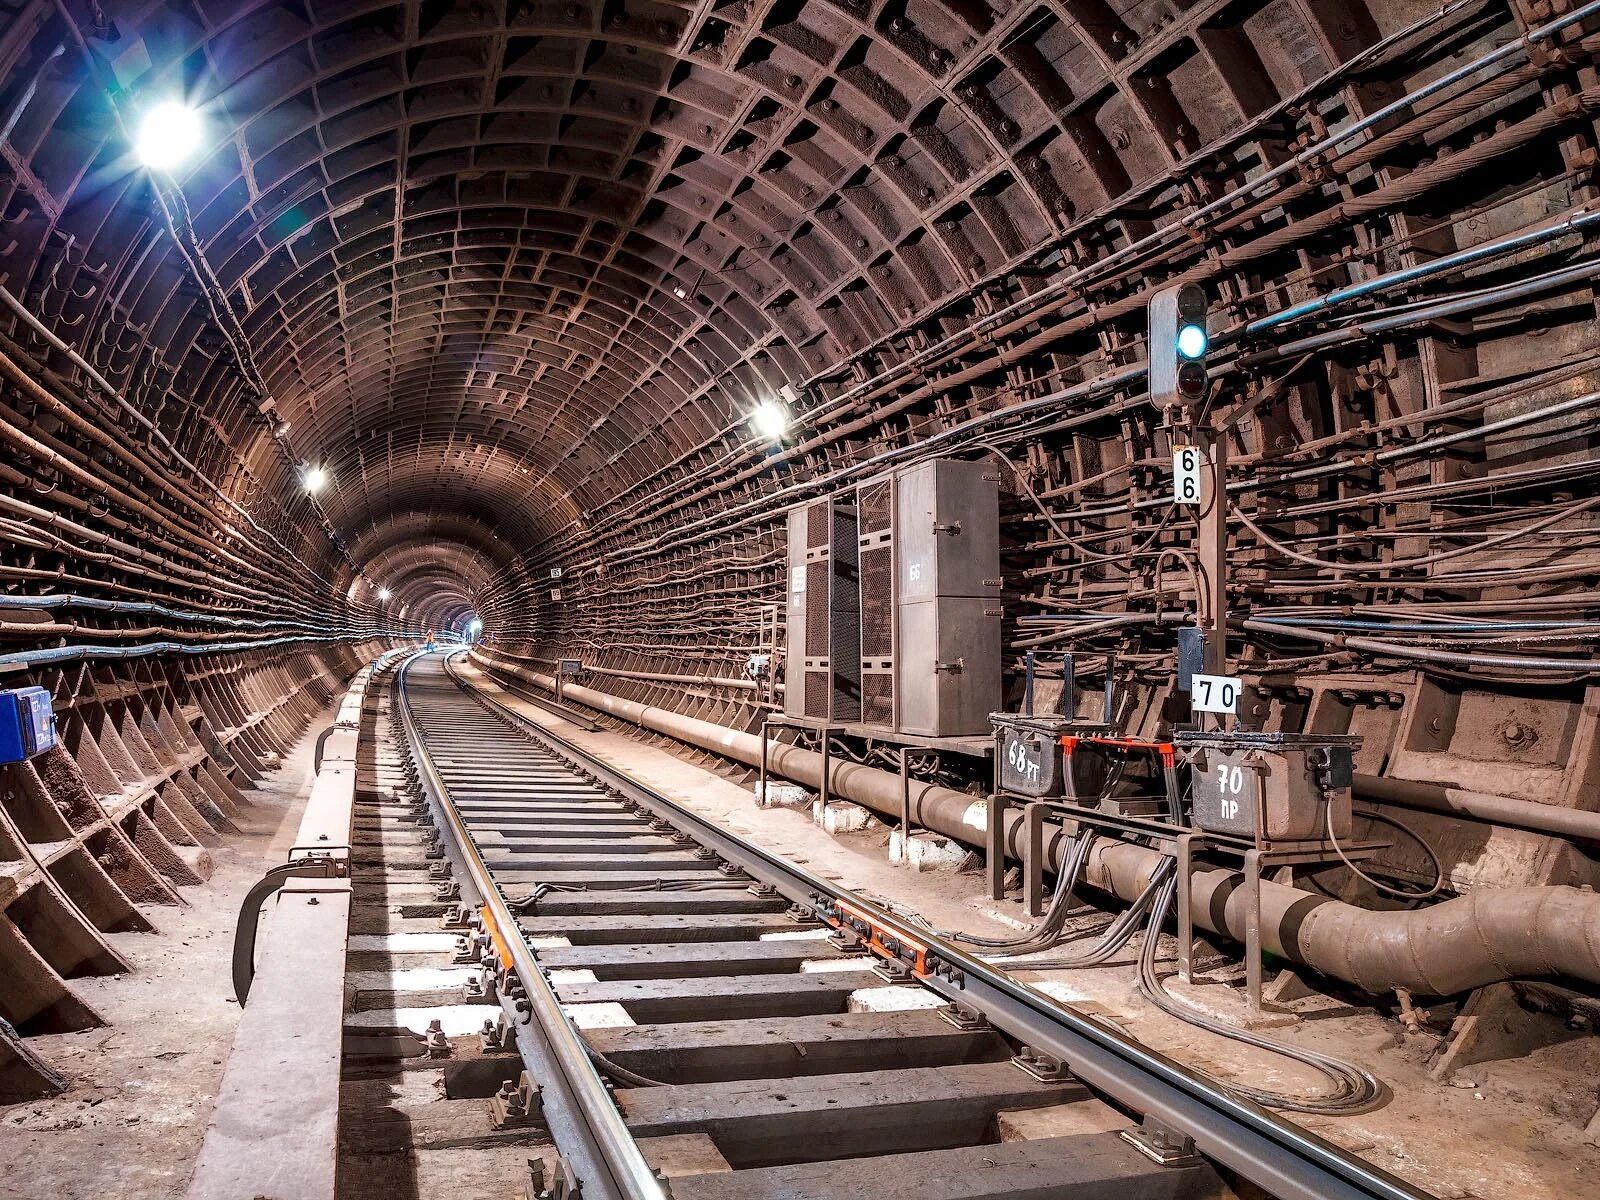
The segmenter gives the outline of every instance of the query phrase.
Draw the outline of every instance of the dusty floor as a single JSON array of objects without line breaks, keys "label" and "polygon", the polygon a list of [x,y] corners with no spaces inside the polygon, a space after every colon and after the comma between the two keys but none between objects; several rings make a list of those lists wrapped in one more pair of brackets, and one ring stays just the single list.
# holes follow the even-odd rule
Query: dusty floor
[{"label": "dusty floor", "polygon": [[184,1195],[240,1014],[233,999],[229,963],[235,917],[244,894],[292,844],[312,778],[314,734],[332,720],[332,710],[318,717],[279,768],[246,794],[253,804],[236,816],[243,833],[212,849],[216,872],[208,883],[186,890],[187,907],[146,909],[159,932],[109,935],[135,969],[129,975],[75,980],[72,985],[110,1022],[105,1028],[29,1040],[44,1057],[69,1077],[71,1088],[59,1098],[0,1107],[0,1191],[5,1200],[155,1200]]},{"label": "dusty floor", "polygon": [[[1345,1118],[1305,1117],[1306,1127],[1441,1198],[1557,1200],[1600,1196],[1600,1148],[1585,1140],[1584,1124],[1600,1100],[1600,1038],[1590,1037],[1551,1047],[1521,1059],[1469,1068],[1454,1085],[1429,1080],[1424,1070],[1432,1039],[1406,1034],[1403,1025],[1322,995],[1297,1003],[1307,1020],[1275,1035],[1358,1061],[1390,1086],[1394,1096],[1377,1111]],[[519,709],[622,770],[638,775],[673,799],[768,848],[861,892],[887,897],[917,910],[935,927],[984,934],[1004,933],[1026,922],[1021,903],[989,901],[982,874],[914,873],[887,861],[888,829],[834,838],[815,826],[805,810],[757,808],[750,790],[623,733],[584,731],[530,704]],[[1130,955],[1109,967],[1030,976],[1062,985],[1058,998],[1100,1010],[1140,1040],[1180,1061],[1227,1077],[1232,1071],[1270,1087],[1317,1086],[1314,1078],[1281,1059],[1196,1030],[1158,1011],[1136,993]],[[1216,1002],[1223,1009],[1236,1003],[1231,995]]]}]

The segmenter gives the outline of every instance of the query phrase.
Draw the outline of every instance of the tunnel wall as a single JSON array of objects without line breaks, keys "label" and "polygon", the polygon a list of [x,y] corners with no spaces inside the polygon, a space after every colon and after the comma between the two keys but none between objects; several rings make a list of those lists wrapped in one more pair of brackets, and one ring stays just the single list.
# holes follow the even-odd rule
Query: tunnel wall
[{"label": "tunnel wall", "polygon": [[56,1090],[62,1082],[28,1046],[30,1036],[94,1028],[104,1019],[73,987],[74,979],[127,973],[131,965],[106,935],[154,931],[160,906],[188,903],[183,894],[202,887],[213,870],[212,851],[240,832],[234,818],[251,806],[250,792],[361,665],[379,652],[381,643],[365,643],[236,652],[183,661],[154,658],[133,664],[77,663],[4,677],[5,686],[43,686],[51,691],[57,717],[58,745],[37,758],[0,768],[0,1102]]}]

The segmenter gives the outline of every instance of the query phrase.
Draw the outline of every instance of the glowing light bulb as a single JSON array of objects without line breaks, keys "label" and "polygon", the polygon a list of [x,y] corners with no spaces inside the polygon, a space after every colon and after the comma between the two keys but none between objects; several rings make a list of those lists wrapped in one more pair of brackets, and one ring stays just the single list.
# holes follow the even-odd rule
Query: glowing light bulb
[{"label": "glowing light bulb", "polygon": [[391,594],[390,590],[386,587],[380,587],[377,592],[377,597],[379,601],[386,601],[390,598]]},{"label": "glowing light bulb", "polygon": [[762,438],[773,441],[781,441],[786,434],[789,426],[789,414],[785,406],[776,400],[766,400],[750,414],[750,427]]},{"label": "glowing light bulb", "polygon": [[196,110],[178,101],[165,101],[155,105],[146,111],[138,129],[135,146],[138,157],[149,168],[169,171],[190,157],[200,145],[203,129],[201,117]]},{"label": "glowing light bulb", "polygon": [[326,484],[328,479],[326,471],[322,467],[308,464],[302,471],[302,482],[305,489],[308,493],[314,494],[323,488]]}]

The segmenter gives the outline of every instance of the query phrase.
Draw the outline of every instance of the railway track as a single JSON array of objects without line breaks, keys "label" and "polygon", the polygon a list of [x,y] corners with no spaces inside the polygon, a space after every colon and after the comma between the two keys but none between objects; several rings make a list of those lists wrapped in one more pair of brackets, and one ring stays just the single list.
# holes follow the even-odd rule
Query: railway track
[{"label": "railway track", "polygon": [[[1426,1200],[1422,1193],[1037,992],[867,900],[758,849],[598,762],[456,677],[441,654],[412,658],[397,676],[395,706],[410,762],[438,833],[449,923],[462,930],[462,959],[480,962],[483,996],[500,1007],[485,1044],[518,1057],[491,1103],[498,1127],[546,1131],[560,1154],[554,1175],[533,1181],[554,1196],[736,1200],[759,1197],[1197,1197],[1262,1194],[1285,1200]],[[703,1169],[665,1179],[657,1168],[664,1139],[690,1139],[701,1148]]]}]

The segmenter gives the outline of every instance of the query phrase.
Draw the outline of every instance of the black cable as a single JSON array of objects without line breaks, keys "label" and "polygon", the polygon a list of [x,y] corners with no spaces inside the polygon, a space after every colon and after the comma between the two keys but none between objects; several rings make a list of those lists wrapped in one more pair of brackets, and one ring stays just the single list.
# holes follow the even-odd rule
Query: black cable
[{"label": "black cable", "polygon": [[666,1086],[664,1082],[641,1075],[615,1063],[586,1044],[585,1048],[592,1063],[602,1072],[625,1086],[636,1088]]},{"label": "black cable", "polygon": [[987,938],[965,933],[954,934],[956,940],[993,950],[1025,953],[1048,949],[1059,941],[1059,934],[1071,906],[1071,895],[1081,876],[1082,869],[1095,839],[1094,833],[1084,831],[1071,841],[1066,858],[1057,875],[1057,883],[1048,909],[1037,925],[1022,934],[1007,938]]},{"label": "black cable", "polygon": [[1323,1075],[1332,1085],[1331,1091],[1321,1096],[1306,1097],[1290,1095],[1211,1077],[1215,1082],[1256,1103],[1277,1109],[1326,1115],[1345,1114],[1366,1109],[1382,1097],[1382,1084],[1364,1068],[1309,1049],[1298,1047],[1239,1028],[1210,1017],[1172,995],[1157,974],[1155,964],[1160,931],[1173,905],[1177,881],[1169,879],[1161,888],[1154,905],[1139,958],[1139,991],[1166,1014],[1209,1032],[1297,1061]]},{"label": "black cable", "polygon": [[1008,970],[1041,970],[1074,969],[1104,964],[1125,948],[1139,928],[1141,916],[1151,908],[1159,889],[1171,876],[1175,863],[1167,857],[1151,876],[1149,881],[1134,902],[1102,931],[1094,944],[1085,952],[1060,958],[1030,961],[1014,961],[1018,957],[1010,954],[984,956],[987,962],[1005,962]]},{"label": "black cable", "polygon": [[1446,873],[1438,856],[1427,842],[1402,822],[1378,812],[1364,810],[1359,814],[1364,818],[1393,827],[1403,832],[1419,845],[1431,861],[1435,875],[1435,882],[1427,890],[1419,891],[1398,888],[1382,883],[1358,867],[1346,855],[1335,836],[1332,824],[1331,806],[1325,810],[1325,826],[1328,839],[1341,862],[1359,878],[1381,893],[1397,898],[1414,901],[1428,899],[1438,894],[1446,884]]}]

